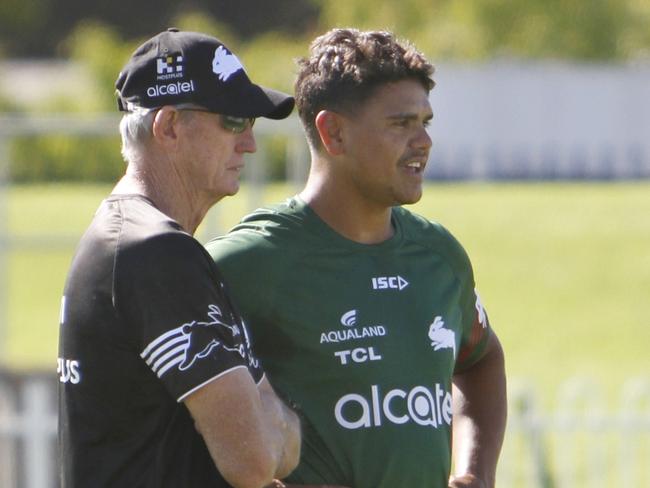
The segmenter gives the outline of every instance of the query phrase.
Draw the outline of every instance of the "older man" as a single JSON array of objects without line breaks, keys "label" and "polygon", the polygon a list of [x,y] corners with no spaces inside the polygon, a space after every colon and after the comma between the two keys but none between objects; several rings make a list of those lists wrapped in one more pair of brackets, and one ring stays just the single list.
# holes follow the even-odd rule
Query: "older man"
[{"label": "older man", "polygon": [[236,56],[215,37],[170,29],[140,45],[116,81],[119,108],[126,113],[121,122],[122,152],[128,164],[125,174],[101,205],[80,243],[69,272],[62,301],[59,356],[61,481],[64,488],[93,487],[262,487],[288,474],[297,463],[300,443],[298,418],[275,395],[250,347],[247,329],[229,298],[222,277],[203,247],[192,235],[210,207],[220,199],[237,192],[245,154],[256,150],[252,127],[256,116],[280,119],[289,115],[295,103],[290,96],[252,84]]}]

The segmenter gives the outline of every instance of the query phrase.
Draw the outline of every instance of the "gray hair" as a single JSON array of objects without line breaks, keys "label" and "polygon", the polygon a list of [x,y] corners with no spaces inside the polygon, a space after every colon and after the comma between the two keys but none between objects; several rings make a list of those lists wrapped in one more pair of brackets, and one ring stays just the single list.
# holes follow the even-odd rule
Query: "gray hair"
[{"label": "gray hair", "polygon": [[[142,156],[147,143],[153,135],[153,120],[158,108],[147,109],[138,107],[131,107],[131,111],[125,114],[121,120],[119,127],[122,143],[121,153],[127,164],[139,160]],[[173,106],[184,114],[183,109],[190,110],[209,111],[200,105],[189,103],[181,103]],[[188,116],[191,117],[190,111]]]},{"label": "gray hair", "polygon": [[122,141],[121,153],[127,164],[139,160],[143,155],[143,151],[147,143],[152,136],[152,128],[156,110],[138,110],[124,114],[119,125],[119,129]]}]

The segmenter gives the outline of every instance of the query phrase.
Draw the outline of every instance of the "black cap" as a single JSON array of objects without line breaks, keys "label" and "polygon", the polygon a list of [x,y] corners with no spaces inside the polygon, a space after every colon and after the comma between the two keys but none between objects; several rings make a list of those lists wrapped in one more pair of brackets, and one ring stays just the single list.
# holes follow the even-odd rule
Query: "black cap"
[{"label": "black cap", "polygon": [[273,119],[284,119],[293,111],[294,99],[290,95],[257,85],[251,82],[238,58],[218,39],[201,33],[185,32],[172,28],[153,37],[138,48],[121,71],[115,84],[118,98],[118,108],[122,111],[129,111],[186,103],[196,104],[214,112],[237,117],[267,117]]}]

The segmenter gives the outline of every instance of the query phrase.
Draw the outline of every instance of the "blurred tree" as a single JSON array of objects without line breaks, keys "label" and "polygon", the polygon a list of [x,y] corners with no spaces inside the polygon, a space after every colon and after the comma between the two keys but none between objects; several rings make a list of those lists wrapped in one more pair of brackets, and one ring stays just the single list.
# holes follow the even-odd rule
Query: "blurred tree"
[{"label": "blurred tree", "polygon": [[120,144],[119,136],[103,137],[81,137],[46,135],[19,137],[12,141],[10,175],[12,181],[19,182],[49,182],[74,181],[97,182],[115,182],[123,172],[125,165],[121,158],[119,150]]},{"label": "blurred tree", "polygon": [[408,38],[421,50],[435,59],[445,58],[466,59],[479,59],[486,56],[483,26],[474,2],[468,2],[452,0],[407,0],[397,3],[386,0],[321,0],[322,13],[321,18],[321,29],[325,30],[331,27],[354,27],[362,29],[383,29],[393,31],[400,37]]},{"label": "blurred tree", "polygon": [[8,97],[1,93],[0,94],[0,116],[6,113],[11,113],[13,116],[19,113],[24,112],[24,109],[15,103]]},{"label": "blurred tree", "polygon": [[404,0],[397,2],[386,0],[318,0],[322,11],[320,28],[324,30],[334,26],[352,26],[360,28],[387,29],[409,38],[425,52],[434,58],[475,59],[503,56],[584,60],[619,60],[645,56],[650,46],[650,2],[646,0],[476,0],[472,2],[461,0]]},{"label": "blurred tree", "polygon": [[[44,31],[50,17],[50,8],[55,5],[50,0],[1,0],[0,5],[0,54],[9,57],[15,57],[25,50],[41,47],[42,48],[47,39],[36,34]],[[26,37],[25,33],[33,33]]]},{"label": "blurred tree", "polygon": [[220,22],[208,13],[200,10],[190,10],[181,12],[172,20],[171,24],[182,30],[208,33],[216,37],[232,49],[236,51],[241,44],[241,41],[230,25],[224,22]]},{"label": "blurred tree", "polygon": [[220,32],[227,26],[230,35],[245,44],[254,40],[257,36],[277,32],[283,37],[302,40],[334,26],[352,26],[360,28],[388,29],[412,40],[433,58],[480,59],[497,56],[538,57],[568,59],[604,60],[628,59],[646,56],[650,46],[650,0],[475,0],[471,2],[464,0],[334,0],[241,0],[235,2],[224,0],[143,0],[136,2],[125,0],[65,0],[65,16],[59,13],[62,7],[56,0],[0,0],[0,51],[11,57],[62,55],[61,43],[82,19],[93,19],[111,28],[124,39],[145,38],[177,22],[187,12],[196,14],[192,23],[198,26],[202,12],[218,21]]},{"label": "blurred tree", "polygon": [[479,17],[483,21],[487,52],[525,57],[536,57],[590,60],[609,60],[623,58],[618,42],[627,27],[627,18],[628,6],[626,2],[617,0],[483,0],[476,2]]},{"label": "blurred tree", "polygon": [[619,40],[619,48],[624,58],[631,59],[636,58],[650,60],[650,1],[646,0],[628,0],[629,9],[627,14],[626,25],[627,27]]},{"label": "blurred tree", "polygon": [[241,57],[251,78],[262,84],[281,90],[293,92],[293,84],[297,70],[295,60],[300,57],[306,55],[311,36],[291,37],[275,33],[270,33],[258,37],[243,46],[241,50]]},{"label": "blurred tree", "polygon": [[0,44],[10,57],[47,57],[61,54],[61,43],[81,21],[91,20],[111,27],[120,35],[128,39],[148,37],[172,25],[180,13],[201,11],[205,12],[225,25],[229,25],[235,35],[245,39],[251,39],[258,34],[275,30],[292,34],[299,33],[317,18],[318,9],[312,0],[239,0],[235,2],[226,0],[140,0],[136,2],[129,0],[66,0],[62,2],[55,0],[0,0]]},{"label": "blurred tree", "polygon": [[129,42],[122,40],[115,31],[106,25],[98,22],[87,21],[79,24],[69,37],[63,43],[71,58],[88,66],[95,75],[97,86],[98,99],[95,106],[87,107],[86,110],[113,110],[116,106],[114,91],[114,84],[120,70],[130,55],[140,43],[137,39]]}]

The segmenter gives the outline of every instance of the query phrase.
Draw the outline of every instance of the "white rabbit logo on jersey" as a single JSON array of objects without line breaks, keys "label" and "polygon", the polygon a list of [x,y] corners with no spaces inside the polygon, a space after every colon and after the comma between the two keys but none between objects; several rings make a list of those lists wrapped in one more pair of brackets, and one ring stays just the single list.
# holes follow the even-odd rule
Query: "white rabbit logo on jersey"
[{"label": "white rabbit logo on jersey", "polygon": [[446,348],[451,348],[453,353],[453,357],[456,358],[456,348],[455,333],[453,330],[444,328],[444,321],[441,316],[436,316],[433,323],[430,326],[428,335],[431,341],[431,345],[435,351]]},{"label": "white rabbit logo on jersey", "polygon": [[[224,322],[221,310],[216,304],[210,304],[207,314],[210,321],[201,322],[194,320],[163,334],[149,344],[140,355],[160,378],[171,368],[177,366],[179,370],[183,371],[189,368],[199,359],[207,357],[215,348],[220,347],[226,350],[238,353],[242,358],[246,357],[245,341],[248,345],[248,337],[244,333],[244,341],[239,337],[242,329],[236,324],[230,325]],[[251,365],[257,362],[250,356]],[[232,345],[227,346],[226,341]]]}]

